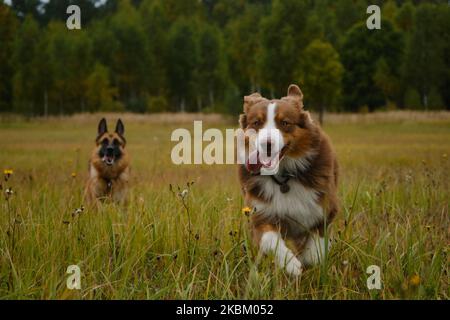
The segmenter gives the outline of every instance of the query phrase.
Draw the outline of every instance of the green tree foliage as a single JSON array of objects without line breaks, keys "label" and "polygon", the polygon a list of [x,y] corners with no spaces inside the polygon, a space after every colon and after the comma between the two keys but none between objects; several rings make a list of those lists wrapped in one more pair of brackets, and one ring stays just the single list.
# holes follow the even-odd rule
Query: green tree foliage
[{"label": "green tree foliage", "polygon": [[14,50],[14,41],[18,25],[12,10],[7,6],[0,3],[0,76],[0,111],[11,111],[12,107],[12,80],[14,73],[14,67],[10,58],[13,54]]},{"label": "green tree foliage", "polygon": [[419,110],[421,109],[421,99],[419,93],[415,90],[411,88],[408,88],[405,94],[404,103],[405,105],[408,109]]},{"label": "green tree foliage", "polygon": [[298,59],[302,51],[307,45],[309,40],[305,31],[307,26],[308,12],[307,1],[297,0],[274,0],[270,16],[262,20],[261,28],[261,51],[259,63],[259,71],[262,85],[269,89],[271,96],[278,96],[284,93],[289,84],[292,82],[297,67]]},{"label": "green tree foliage", "polygon": [[429,106],[429,97],[432,87],[440,88],[444,91],[448,91],[448,82],[450,64],[449,61],[449,48],[450,32],[449,28],[450,10],[448,7],[438,7],[428,4],[419,5],[415,14],[415,22],[410,40],[408,44],[406,56],[406,63],[404,77],[405,81],[411,86],[420,94],[422,106],[427,110]]},{"label": "green tree foliage", "polygon": [[383,18],[390,21],[391,23],[395,24],[397,16],[398,16],[398,7],[395,1],[393,0],[389,0],[385,2],[384,2],[381,13]]},{"label": "green tree foliage", "polygon": [[195,93],[194,92],[196,76],[196,67],[199,59],[197,42],[194,24],[189,20],[184,19],[175,23],[171,29],[168,42],[169,43],[168,58],[170,62],[168,66],[169,87],[172,100],[180,111],[194,110]]},{"label": "green tree foliage", "polygon": [[166,68],[167,56],[167,31],[170,27],[167,15],[163,5],[164,1],[144,0],[141,4],[139,10],[144,31],[148,45],[149,55],[152,58],[151,73],[146,75],[152,77],[148,82],[148,91],[150,95],[158,96],[167,94],[167,79]]},{"label": "green tree foliage", "polygon": [[39,18],[39,14],[38,10],[40,3],[41,5],[40,0],[11,0],[11,4],[12,8],[16,13],[19,18],[23,20],[27,15],[31,15],[35,18]]},{"label": "green tree foliage", "polygon": [[68,33],[65,24],[53,22],[49,25],[48,42],[48,58],[50,63],[46,71],[50,71],[51,77],[51,83],[48,94],[50,108],[49,109],[51,113],[70,113],[87,111],[86,102],[84,97],[85,87],[85,80],[91,72],[93,55],[92,54],[92,44],[87,34],[77,31]]},{"label": "green tree foliage", "polygon": [[428,108],[436,110],[443,109],[444,105],[444,103],[440,93],[438,89],[434,87],[432,87],[430,91],[429,97],[428,100]]},{"label": "green tree foliage", "polygon": [[365,23],[357,24],[348,31],[341,52],[342,62],[346,71],[343,77],[343,85],[344,105],[351,110],[357,111],[360,106],[366,105],[372,110],[386,103],[382,90],[374,82],[374,75],[376,72],[378,61],[383,58],[390,77],[395,77],[399,76],[399,68],[402,58],[403,46],[402,35],[394,29],[393,25],[387,20],[382,20],[382,30],[368,30]]},{"label": "green tree foliage", "polygon": [[79,0],[75,1],[71,0],[58,0],[56,1],[51,1],[43,3],[42,8],[43,12],[41,20],[47,23],[53,20],[62,22],[66,21],[67,17],[66,11],[68,6],[75,4],[79,6],[81,11],[83,25],[89,23],[95,16],[97,12],[95,6],[96,0]]},{"label": "green tree foliage", "polygon": [[443,100],[443,105],[450,109],[450,52],[450,6],[447,6],[440,11],[438,18],[436,22],[441,26],[440,28],[442,31],[441,38],[442,36],[442,55],[443,63],[444,67],[442,76],[442,80],[437,87],[441,96]]},{"label": "green tree foliage", "polygon": [[377,61],[375,72],[373,76],[373,80],[376,87],[380,89],[383,94],[385,101],[398,102],[399,97],[400,93],[400,78],[391,68],[386,61],[385,58],[382,58]]},{"label": "green tree foliage", "polygon": [[111,30],[117,42],[117,48],[112,54],[112,72],[114,76],[114,80],[113,85],[118,87],[120,99],[126,103],[130,110],[143,112],[146,108],[145,102],[147,89],[153,76],[153,66],[156,62],[150,52],[148,43],[141,18],[136,8],[131,4],[129,0],[120,1],[117,13],[111,18],[111,22],[108,26]]},{"label": "green tree foliage", "polygon": [[169,108],[167,99],[163,96],[152,96],[148,98],[147,103],[147,111],[151,113],[162,112],[167,111]]},{"label": "green tree foliage", "polygon": [[[220,27],[224,27],[236,19],[236,16],[240,15],[247,7],[244,0],[205,0],[207,15],[213,20],[217,22]],[[254,8],[253,6],[250,7]]]},{"label": "green tree foliage", "polygon": [[325,110],[332,105],[340,90],[342,75],[344,70],[339,58],[338,54],[331,44],[320,40],[314,40],[304,51],[300,63],[301,68],[297,77],[302,86],[305,97],[305,105],[310,106],[319,111],[320,119],[320,123],[322,123]]},{"label": "green tree foliage", "polygon": [[[282,96],[289,84],[300,81],[307,105],[313,109],[336,108],[349,111],[381,108],[388,104],[406,108],[450,108],[450,8],[445,1],[390,0],[386,1],[347,0],[133,0],[12,0],[10,5],[0,4],[0,110],[32,115],[58,114],[102,110],[124,110],[140,112],[177,111],[215,111],[236,113],[241,110],[242,96],[255,91],[274,97]],[[382,5],[382,30],[370,30],[366,27],[368,4]],[[68,30],[66,26],[68,4],[78,4],[81,9],[82,30]]]},{"label": "green tree foliage", "polygon": [[201,14],[202,9],[201,2],[196,0],[163,0],[164,9],[168,18],[170,22],[174,23],[181,18],[187,18],[196,16]]},{"label": "green tree foliage", "polygon": [[123,107],[120,103],[115,101],[114,99],[117,95],[117,89],[112,87],[110,83],[109,71],[106,67],[102,65],[97,63],[94,68],[93,72],[90,74],[86,80],[86,90],[85,94],[87,110],[92,112],[100,110],[103,111],[122,111]]},{"label": "green tree foliage", "polygon": [[40,114],[41,88],[39,78],[39,73],[40,67],[39,62],[36,58],[38,55],[38,51],[40,30],[38,25],[31,15],[28,15],[21,26],[15,39],[14,46],[14,52],[12,60],[15,71],[13,81],[14,111],[20,113],[31,115]]},{"label": "green tree foliage", "polygon": [[368,5],[367,1],[361,0],[330,0],[330,10],[333,10],[335,13],[336,27],[341,38],[343,38],[348,30],[353,26],[366,20],[368,16],[366,13],[366,10]]},{"label": "green tree foliage", "polygon": [[395,17],[396,26],[401,30],[407,34],[411,31],[414,25],[414,18],[415,8],[412,3],[408,1],[404,3],[398,11]]},{"label": "green tree foliage", "polygon": [[337,27],[337,20],[335,6],[333,1],[325,0],[317,0],[315,9],[310,16],[308,24],[313,24],[313,26],[309,26],[310,31],[312,29],[311,33],[319,38],[323,38],[334,46],[337,47],[339,39],[339,33]]},{"label": "green tree foliage", "polygon": [[253,92],[259,89],[260,85],[258,74],[258,70],[257,59],[261,52],[259,37],[260,37],[259,23],[265,8],[258,5],[247,6],[243,14],[237,19],[231,21],[227,27],[227,33],[228,51],[230,62],[230,71],[232,79],[242,92]]},{"label": "green tree foliage", "polygon": [[226,88],[228,79],[228,69],[222,37],[220,32],[216,27],[205,24],[200,26],[198,45],[199,58],[197,68],[197,81],[195,81],[195,90],[197,94],[197,105],[198,111],[202,111],[204,104],[212,108],[215,104],[215,100],[224,97],[224,88]]}]

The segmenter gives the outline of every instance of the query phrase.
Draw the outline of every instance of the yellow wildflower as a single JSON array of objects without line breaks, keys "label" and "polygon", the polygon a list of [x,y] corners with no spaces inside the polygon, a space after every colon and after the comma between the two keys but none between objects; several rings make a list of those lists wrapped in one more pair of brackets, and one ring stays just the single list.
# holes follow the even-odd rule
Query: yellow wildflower
[{"label": "yellow wildflower", "polygon": [[9,176],[13,174],[13,170],[11,169],[5,169],[4,171],[4,175],[5,175]]},{"label": "yellow wildflower", "polygon": [[71,174],[72,178],[76,178],[77,174],[76,172],[72,172]]},{"label": "yellow wildflower", "polygon": [[419,275],[416,274],[414,275],[410,278],[410,284],[413,286],[418,286],[420,283],[420,279]]},{"label": "yellow wildflower", "polygon": [[242,209],[242,213],[246,215],[247,216],[249,216],[252,210],[250,207],[245,207]]}]

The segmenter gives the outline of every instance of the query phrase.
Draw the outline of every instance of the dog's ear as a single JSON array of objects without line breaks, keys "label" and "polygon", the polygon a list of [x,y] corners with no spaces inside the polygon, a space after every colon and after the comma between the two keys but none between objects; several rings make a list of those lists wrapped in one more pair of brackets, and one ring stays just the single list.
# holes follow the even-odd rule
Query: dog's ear
[{"label": "dog's ear", "polygon": [[297,85],[293,84],[291,84],[288,89],[288,96],[296,99],[303,100],[303,94],[299,87]]},{"label": "dog's ear", "polygon": [[102,118],[99,123],[98,126],[98,138],[102,136],[102,135],[108,131],[107,127],[107,123],[105,118]]},{"label": "dog's ear", "polygon": [[123,121],[122,123],[121,119],[118,119],[116,126],[115,132],[121,136],[123,136],[125,131]]},{"label": "dog's ear", "polygon": [[245,114],[241,114],[239,118],[239,123],[241,128],[244,129],[246,128],[248,124],[247,121],[247,115]]},{"label": "dog's ear", "polygon": [[244,96],[244,102],[243,109],[245,113],[247,113],[251,106],[265,99],[258,93],[254,93],[248,96]]},{"label": "dog's ear", "polygon": [[293,84],[291,84],[288,89],[287,94],[287,96],[283,98],[283,100],[287,100],[293,103],[301,109],[303,109],[303,94],[299,87],[297,85]]},{"label": "dog's ear", "polygon": [[310,127],[313,123],[313,121],[309,112],[307,111],[302,111],[300,114],[300,118],[298,124],[298,126],[302,128],[306,128]]}]

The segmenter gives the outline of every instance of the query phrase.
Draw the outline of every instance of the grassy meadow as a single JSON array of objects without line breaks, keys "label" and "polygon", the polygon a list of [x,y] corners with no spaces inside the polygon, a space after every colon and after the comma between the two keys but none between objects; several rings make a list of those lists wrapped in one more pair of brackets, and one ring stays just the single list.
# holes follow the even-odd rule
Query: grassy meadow
[{"label": "grassy meadow", "polygon": [[[132,161],[130,202],[124,207],[106,203],[96,209],[87,208],[80,214],[71,214],[83,205],[83,190],[87,175],[87,162],[93,146],[98,122],[102,115],[78,115],[71,117],[27,120],[13,117],[0,119],[0,170],[13,169],[10,179],[1,178],[0,217],[0,299],[449,299],[450,114],[446,113],[432,114],[387,113],[378,115],[328,115],[324,129],[331,136],[341,165],[340,187],[341,211],[331,228],[333,244],[323,265],[305,270],[301,278],[294,279],[275,266],[271,257],[258,258],[250,242],[235,165],[173,165],[170,156],[174,142],[169,141],[172,130],[181,127],[192,129],[194,118],[204,118],[204,127],[235,128],[236,119],[223,119],[219,116],[169,115],[122,115]],[[366,268],[377,264],[381,269],[382,289],[368,290]],[[68,290],[66,268],[75,264],[81,268],[81,290]],[[110,130],[119,115],[107,114]],[[189,189],[184,204],[177,189]],[[6,193],[10,187],[14,194]]]}]

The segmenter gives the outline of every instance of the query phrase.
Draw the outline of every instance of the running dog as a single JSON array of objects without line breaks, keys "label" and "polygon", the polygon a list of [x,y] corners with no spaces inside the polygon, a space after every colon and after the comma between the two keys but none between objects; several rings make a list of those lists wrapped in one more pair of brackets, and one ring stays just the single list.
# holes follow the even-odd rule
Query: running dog
[{"label": "running dog", "polygon": [[[251,225],[253,242],[258,246],[261,253],[273,253],[278,264],[290,274],[297,276],[301,275],[304,266],[317,264],[323,259],[328,242],[327,228],[339,210],[337,194],[338,174],[338,163],[329,138],[311,118],[309,112],[305,111],[303,105],[303,94],[297,85],[290,85],[286,97],[276,100],[269,100],[256,93],[244,97],[243,113],[240,117],[240,124],[246,136],[244,164],[240,165],[239,175],[246,205],[252,208]],[[246,134],[251,130],[255,135],[252,143]],[[249,149],[254,145],[254,151]]]}]

